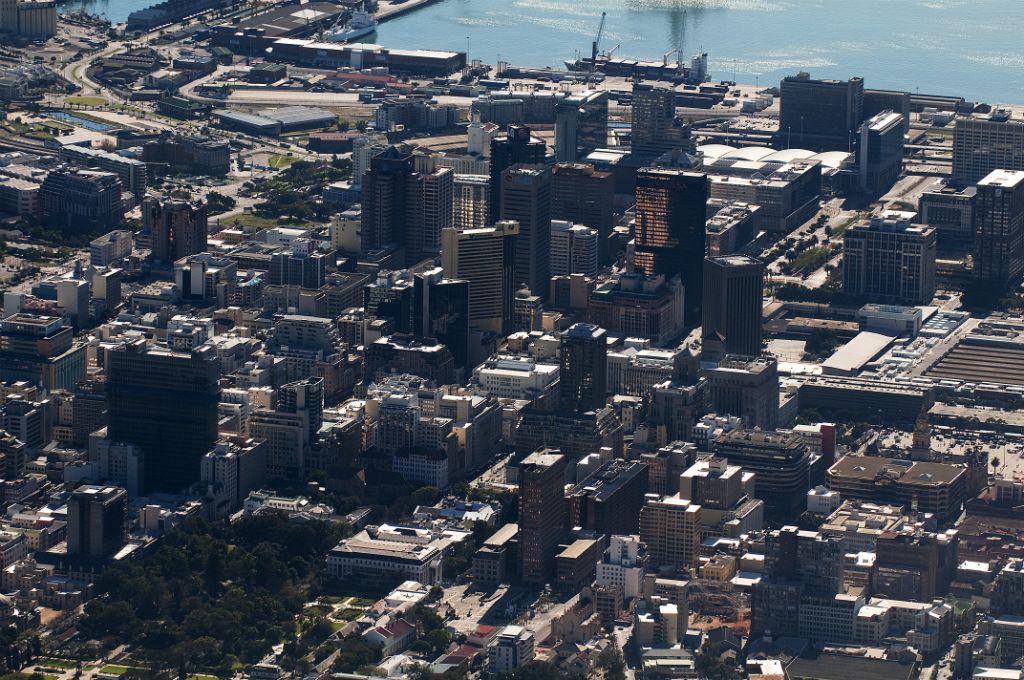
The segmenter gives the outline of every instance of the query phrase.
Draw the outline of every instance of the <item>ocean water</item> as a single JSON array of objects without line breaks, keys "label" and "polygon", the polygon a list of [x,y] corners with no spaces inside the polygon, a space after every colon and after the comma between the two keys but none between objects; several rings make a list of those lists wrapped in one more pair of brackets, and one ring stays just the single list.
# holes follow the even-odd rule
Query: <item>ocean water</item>
[{"label": "ocean water", "polygon": [[[864,76],[867,87],[962,95],[972,101],[1024,103],[1024,0],[443,0],[380,25],[375,42],[394,47],[468,50],[471,57],[494,63],[500,59],[517,65],[562,67],[563,61],[588,52],[603,12],[608,13],[600,47],[607,50],[617,45],[616,56],[655,59],[677,48],[687,57],[699,51],[708,51],[712,78],[776,85],[781,77],[806,69],[814,77]],[[104,12],[112,21],[120,21],[141,4],[138,0],[75,0],[94,12]]]}]

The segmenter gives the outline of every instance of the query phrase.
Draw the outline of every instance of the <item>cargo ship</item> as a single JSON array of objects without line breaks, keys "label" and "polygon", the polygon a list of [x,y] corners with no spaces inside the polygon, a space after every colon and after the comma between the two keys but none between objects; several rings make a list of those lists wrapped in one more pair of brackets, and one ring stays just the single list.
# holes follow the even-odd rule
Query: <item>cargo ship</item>
[{"label": "cargo ship", "polygon": [[372,13],[364,10],[355,10],[344,25],[340,26],[335,25],[324,31],[322,38],[330,42],[351,42],[375,32],[378,22]]},{"label": "cargo ship", "polygon": [[650,60],[639,60],[612,56],[612,54],[602,54],[597,56],[596,61],[590,56],[582,56],[572,60],[566,60],[565,65],[568,70],[578,72],[601,72],[607,76],[630,77],[636,76],[641,78],[670,80],[677,83],[699,84],[707,81],[710,77],[707,67],[708,56],[706,52],[693,56],[687,66],[678,60],[674,63],[669,63],[667,56],[660,61]]}]

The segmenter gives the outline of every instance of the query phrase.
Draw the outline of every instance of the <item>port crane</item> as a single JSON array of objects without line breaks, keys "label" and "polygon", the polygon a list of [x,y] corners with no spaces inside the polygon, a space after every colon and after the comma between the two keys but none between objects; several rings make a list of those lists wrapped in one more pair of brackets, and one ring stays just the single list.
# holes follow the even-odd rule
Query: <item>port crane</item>
[{"label": "port crane", "polygon": [[590,69],[586,82],[588,85],[592,79],[596,68],[599,44],[601,39],[606,20],[606,12],[602,12],[600,21],[596,36],[592,44],[591,60]]}]

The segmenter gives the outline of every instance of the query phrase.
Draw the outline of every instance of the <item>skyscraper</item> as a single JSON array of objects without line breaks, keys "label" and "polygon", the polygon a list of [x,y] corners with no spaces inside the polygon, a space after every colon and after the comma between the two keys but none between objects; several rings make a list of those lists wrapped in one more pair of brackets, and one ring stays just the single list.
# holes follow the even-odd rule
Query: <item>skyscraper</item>
[{"label": "skyscraper", "polygon": [[811,79],[808,73],[801,72],[794,76],[785,77],[780,83],[780,119],[778,144],[783,148],[803,148],[815,151],[842,151],[849,152],[854,149],[856,133],[864,119],[864,83],[861,77],[852,77],[848,81]]},{"label": "skyscraper", "polygon": [[559,163],[552,168],[551,207],[552,218],[584,225],[598,231],[599,258],[603,261],[607,253],[607,241],[614,226],[614,206],[615,182],[612,173],[597,170],[591,165],[583,163]]},{"label": "skyscraper", "polygon": [[631,153],[642,161],[648,161],[671,151],[680,150],[689,153],[696,147],[689,126],[675,117],[676,92],[671,89],[638,83],[633,86],[632,97]]},{"label": "skyscraper", "polygon": [[408,198],[413,172],[413,156],[394,147],[390,147],[384,151],[372,157],[369,168],[362,177],[362,219],[361,236],[363,253],[391,246],[403,245],[407,218]]},{"label": "skyscraper", "polygon": [[488,225],[489,211],[488,205],[490,192],[489,177],[485,175],[467,175],[459,174],[454,176],[453,185],[453,227],[460,229],[482,228]]},{"label": "skyscraper", "polygon": [[704,267],[702,325],[702,352],[707,358],[716,359],[728,354],[737,354],[753,356],[760,354],[762,338],[762,310],[764,267],[759,260],[743,255],[706,258]]},{"label": "skyscraper", "polygon": [[453,226],[454,169],[442,167],[433,168],[429,166],[433,161],[432,157],[416,156],[417,171],[414,176],[410,194],[411,203],[407,210],[409,222],[406,228],[406,263],[411,266],[427,257],[436,256],[440,251],[442,230]]},{"label": "skyscraper", "polygon": [[182,199],[164,200],[153,197],[146,197],[142,202],[141,210],[143,228],[151,232],[153,257],[158,261],[173,262],[183,257],[207,251],[207,209],[204,203],[192,204]]},{"label": "skyscraper", "polygon": [[109,426],[107,435],[112,441],[134,444],[141,448],[144,456],[143,484],[146,492],[159,491],[178,492],[200,478],[200,458],[213,447],[217,437],[220,362],[214,347],[205,345],[185,354],[148,346],[143,339],[109,350],[107,357]]},{"label": "skyscraper", "polygon": [[679,275],[685,288],[685,324],[696,325],[701,317],[703,267],[706,245],[706,207],[709,189],[707,176],[704,172],[666,168],[643,168],[637,174],[634,268],[647,275],[661,274],[667,280]]},{"label": "skyscraper", "polygon": [[444,278],[442,267],[414,274],[413,333],[419,336],[436,339],[447,346],[451,352],[458,368],[466,367],[468,358],[469,306],[470,284],[467,280]]},{"label": "skyscraper", "polygon": [[607,394],[606,386],[607,374],[607,339],[605,330],[592,324],[576,323],[560,335],[560,409],[584,412],[604,407]]},{"label": "skyscraper", "polygon": [[880,196],[891,188],[901,174],[904,149],[904,129],[905,121],[903,116],[890,110],[886,110],[863,122],[859,130],[858,161],[860,189],[872,196]]},{"label": "skyscraper", "polygon": [[519,463],[519,490],[520,572],[523,582],[539,584],[550,583],[554,580],[558,547],[566,530],[567,508],[564,494],[566,458],[556,450],[545,449],[529,455]]},{"label": "skyscraper", "polygon": [[983,284],[996,288],[1004,288],[1019,281],[1024,270],[1024,171],[994,170],[977,183],[977,216],[975,226],[974,253],[975,278]]},{"label": "skyscraper", "polygon": [[410,266],[439,251],[441,230],[453,225],[453,208],[454,172],[449,168],[437,168],[430,157],[410,153],[393,146],[371,158],[369,170],[363,175],[361,240],[363,253],[383,248],[404,248],[406,263]]},{"label": "skyscraper", "polygon": [[501,219],[501,209],[502,173],[516,164],[530,164],[539,165],[545,162],[546,146],[542,140],[532,138],[530,128],[522,125],[509,125],[504,137],[496,137],[491,140],[489,174],[490,172],[490,198],[488,207],[489,213],[488,223],[492,224]]},{"label": "skyscraper", "polygon": [[570,94],[556,103],[555,112],[555,157],[558,162],[574,162],[585,157],[596,149],[605,147],[607,143],[608,115],[608,92],[603,90],[590,90],[577,94]]},{"label": "skyscraper", "polygon": [[513,266],[515,255],[515,241],[519,236],[519,226],[517,222],[502,221],[491,227],[476,229],[447,229],[443,231],[442,266],[446,278],[468,281],[469,287],[469,330],[502,334],[511,326],[514,289]]},{"label": "skyscraper", "polygon": [[127,524],[128,501],[127,492],[121,488],[110,486],[105,487],[85,485],[73,490],[67,504],[67,548],[70,555],[88,558],[99,559],[111,557],[124,546],[128,537]]},{"label": "skyscraper", "polygon": [[596,277],[599,269],[599,236],[597,231],[588,227],[561,220],[551,220],[550,257],[550,276],[562,276],[578,273]]},{"label": "skyscraper", "polygon": [[515,220],[519,225],[519,233],[515,245],[514,280],[516,285],[526,284],[534,294],[546,298],[550,279],[549,256],[551,226],[550,197],[551,173],[546,167],[518,165],[505,170],[501,176],[501,220]]}]

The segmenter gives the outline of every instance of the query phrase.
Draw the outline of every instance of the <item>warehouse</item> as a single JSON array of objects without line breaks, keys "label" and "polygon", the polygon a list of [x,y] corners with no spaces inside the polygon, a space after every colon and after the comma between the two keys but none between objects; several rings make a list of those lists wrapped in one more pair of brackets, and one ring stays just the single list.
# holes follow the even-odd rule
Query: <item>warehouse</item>
[{"label": "warehouse", "polygon": [[444,76],[458,71],[466,66],[466,54],[462,52],[390,49],[380,45],[356,43],[345,44],[304,39],[284,38],[275,41],[272,47],[266,51],[268,59],[314,68],[331,68],[349,67],[356,69],[367,69],[377,67],[386,67],[390,73],[423,76]]},{"label": "warehouse", "polygon": [[320,129],[334,126],[337,122],[337,116],[330,112],[319,108],[299,106],[290,106],[280,108],[259,110],[257,114],[266,118],[277,121],[280,125],[282,133],[305,130]]},{"label": "warehouse", "polygon": [[301,5],[295,4],[284,5],[244,19],[235,19],[214,27],[212,42],[214,46],[226,47],[238,54],[256,55],[280,38],[291,38],[312,34],[335,23],[341,13],[347,10],[330,2],[309,2]]},{"label": "warehouse", "polygon": [[217,109],[213,113],[217,118],[222,129],[240,132],[252,135],[277,137],[281,132],[281,122],[259,115],[225,109]]}]

